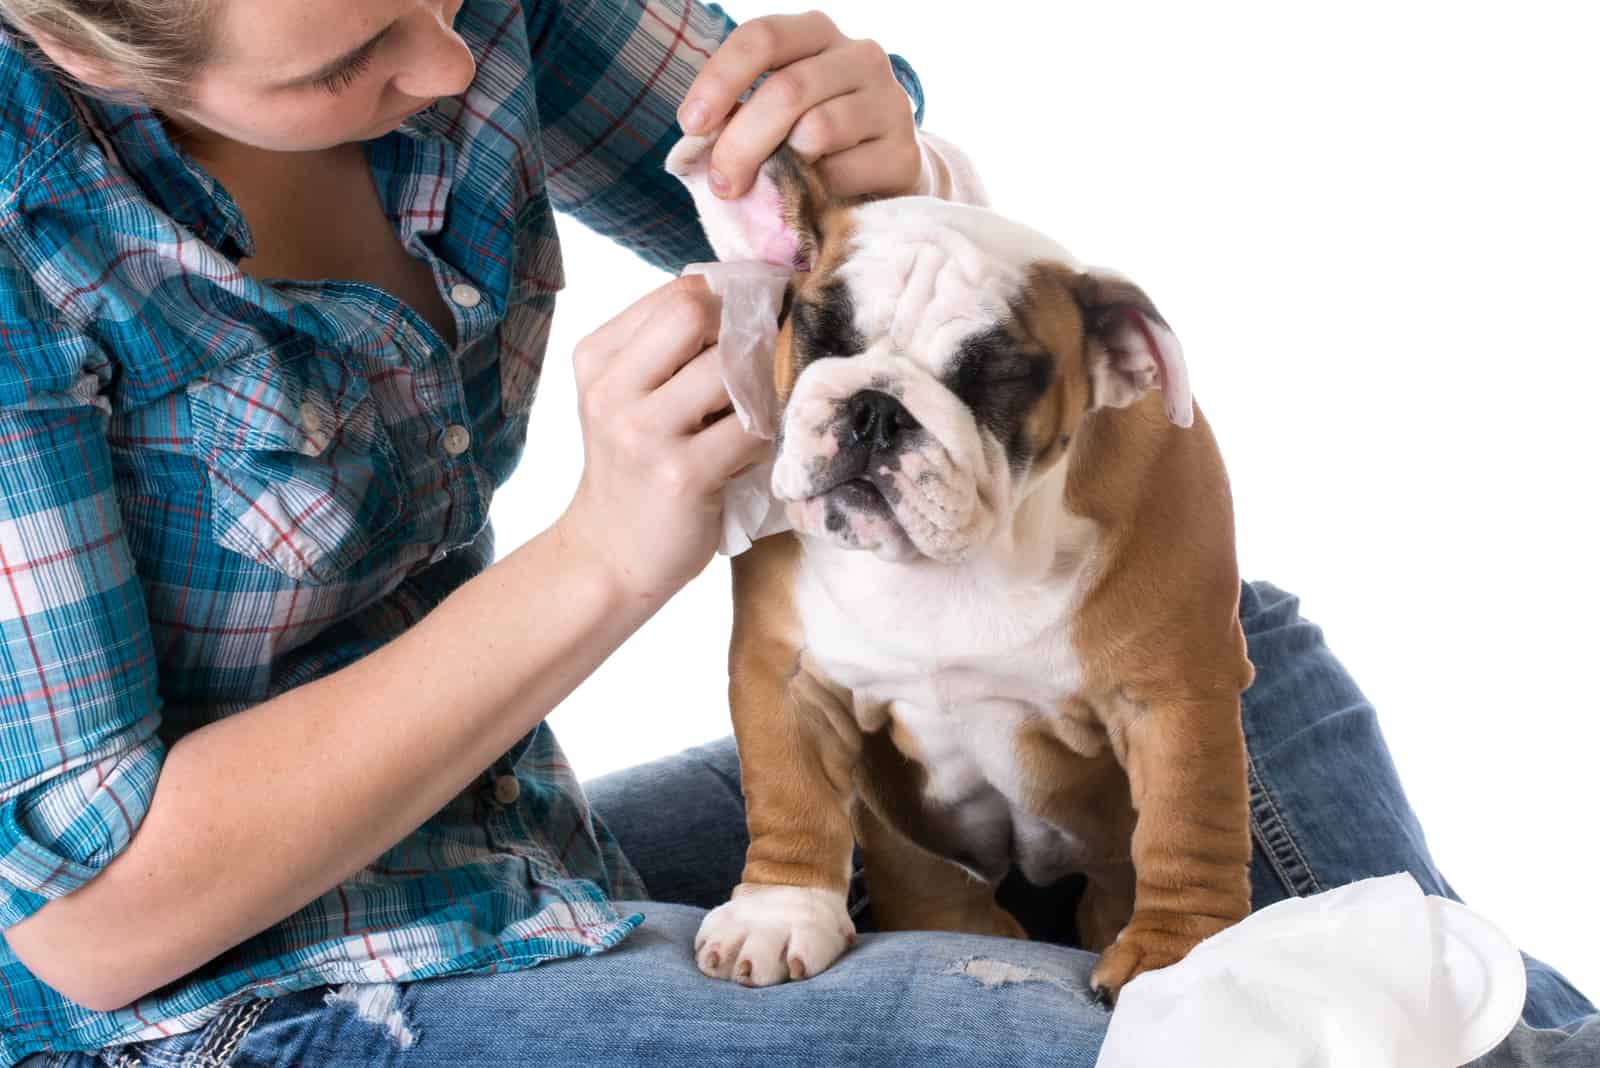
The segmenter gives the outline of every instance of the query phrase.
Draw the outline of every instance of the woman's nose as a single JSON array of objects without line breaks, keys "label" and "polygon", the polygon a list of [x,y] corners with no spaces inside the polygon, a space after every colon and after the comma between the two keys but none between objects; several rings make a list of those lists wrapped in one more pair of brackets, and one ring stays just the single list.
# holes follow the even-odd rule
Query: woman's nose
[{"label": "woman's nose", "polygon": [[411,54],[393,79],[393,87],[405,95],[423,99],[450,97],[464,92],[473,81],[476,71],[475,59],[466,43],[453,29],[452,23],[461,6],[459,0],[430,0],[418,17]]}]

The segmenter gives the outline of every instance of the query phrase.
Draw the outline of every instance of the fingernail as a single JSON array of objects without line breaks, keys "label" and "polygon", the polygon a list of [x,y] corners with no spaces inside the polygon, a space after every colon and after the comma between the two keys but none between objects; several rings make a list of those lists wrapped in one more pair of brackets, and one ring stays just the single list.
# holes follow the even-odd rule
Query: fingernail
[{"label": "fingernail", "polygon": [[707,110],[703,104],[695,102],[689,104],[684,110],[681,117],[682,125],[685,131],[691,133],[698,131],[704,124],[707,114]]},{"label": "fingernail", "polygon": [[718,170],[712,169],[709,173],[708,180],[712,190],[718,197],[724,197],[728,195],[731,188],[727,178]]}]

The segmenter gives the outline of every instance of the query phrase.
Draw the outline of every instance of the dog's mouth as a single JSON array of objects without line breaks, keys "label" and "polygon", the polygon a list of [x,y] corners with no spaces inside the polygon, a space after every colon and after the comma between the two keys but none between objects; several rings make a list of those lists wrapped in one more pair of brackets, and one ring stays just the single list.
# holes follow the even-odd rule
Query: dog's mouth
[{"label": "dog's mouth", "polygon": [[863,475],[842,481],[817,496],[846,508],[888,516],[892,516],[892,508],[884,494],[872,481]]},{"label": "dog's mouth", "polygon": [[[916,554],[914,547],[883,487],[866,475],[856,475],[832,483],[822,490],[790,504],[790,519],[797,529],[826,539],[844,548],[871,551],[886,559],[904,559]],[[887,494],[895,492],[890,485]]]}]

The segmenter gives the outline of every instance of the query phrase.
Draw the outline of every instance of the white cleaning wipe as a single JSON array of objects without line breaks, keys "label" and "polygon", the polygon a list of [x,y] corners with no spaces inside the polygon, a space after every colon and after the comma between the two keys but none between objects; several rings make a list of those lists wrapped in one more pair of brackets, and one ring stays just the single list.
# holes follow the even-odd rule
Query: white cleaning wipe
[{"label": "white cleaning wipe", "polygon": [[[774,379],[774,362],[781,302],[792,271],[760,262],[746,262],[690,264],[682,273],[705,276],[709,288],[723,300],[717,348],[722,380],[732,402],[735,414],[747,431],[770,441],[777,435],[778,403]],[[730,482],[723,490],[723,532],[719,551],[730,556],[747,550],[755,540],[790,528],[783,505],[771,495],[770,485],[774,459],[770,457]]]},{"label": "white cleaning wipe", "polygon": [[1456,902],[1424,895],[1414,879],[1405,873],[1362,881],[1317,895],[1275,903],[1200,944],[1180,963],[1140,976],[1122,989],[1096,1068],[1324,1068],[1458,1068],[1494,1048],[1510,1032],[1523,1007],[1527,981],[1519,952],[1497,929]]}]

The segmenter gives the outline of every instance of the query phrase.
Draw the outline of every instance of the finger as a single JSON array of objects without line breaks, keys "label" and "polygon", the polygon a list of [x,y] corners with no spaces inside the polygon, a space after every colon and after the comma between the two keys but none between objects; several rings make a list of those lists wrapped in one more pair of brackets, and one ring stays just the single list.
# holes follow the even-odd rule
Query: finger
[{"label": "finger", "polygon": [[687,133],[703,133],[721,123],[737,101],[760,75],[821,52],[843,36],[826,16],[814,12],[806,15],[773,15],[754,19],[737,27],[713,54],[691,85],[678,112],[679,123]]},{"label": "finger", "polygon": [[774,443],[745,431],[737,419],[730,414],[695,434],[688,443],[693,464],[714,474],[718,487],[751,466],[770,458]]},{"label": "finger", "polygon": [[817,163],[817,172],[830,193],[836,197],[845,198],[870,194],[901,195],[913,188],[920,173],[920,150],[914,139],[906,140],[882,138],[870,141],[840,153],[826,157]]},{"label": "finger", "polygon": [[720,357],[716,348],[712,347],[701,353],[655,391],[650,398],[647,419],[665,434],[686,434],[697,430],[705,424],[708,418],[730,408],[730,397],[721,379]]},{"label": "finger", "polygon": [[665,302],[657,308],[613,354],[607,372],[625,395],[637,396],[653,393],[718,340],[721,299],[707,292]]},{"label": "finger", "polygon": [[838,154],[884,135],[890,127],[890,117],[885,113],[876,114],[862,103],[862,94],[858,92],[834,97],[812,108],[799,118],[785,139],[789,147],[806,162],[816,162],[827,156]]},{"label": "finger", "polygon": [[664,305],[675,300],[711,294],[704,276],[693,275],[676,279],[652,291],[639,299],[595,330],[584,341],[584,345],[608,356],[627,342],[647,322],[660,313]]},{"label": "finger", "polygon": [[751,95],[716,139],[710,163],[714,191],[724,196],[740,196],[751,186],[761,165],[809,112],[828,101],[852,93],[862,86],[860,65],[849,48],[834,48],[775,70]]}]

